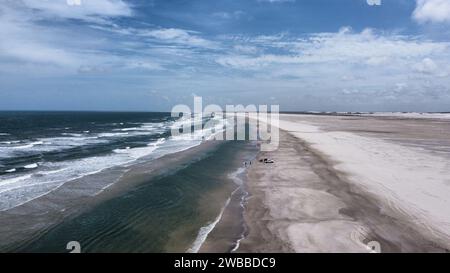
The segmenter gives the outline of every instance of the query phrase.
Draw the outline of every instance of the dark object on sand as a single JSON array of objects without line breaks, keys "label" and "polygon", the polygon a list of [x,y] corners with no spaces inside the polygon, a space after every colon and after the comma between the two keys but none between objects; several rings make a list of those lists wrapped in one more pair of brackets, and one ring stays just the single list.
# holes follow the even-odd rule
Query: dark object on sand
[{"label": "dark object on sand", "polygon": [[269,159],[267,158],[263,158],[265,159],[260,159],[259,162],[266,163],[266,164],[270,164],[275,163],[274,160]]}]

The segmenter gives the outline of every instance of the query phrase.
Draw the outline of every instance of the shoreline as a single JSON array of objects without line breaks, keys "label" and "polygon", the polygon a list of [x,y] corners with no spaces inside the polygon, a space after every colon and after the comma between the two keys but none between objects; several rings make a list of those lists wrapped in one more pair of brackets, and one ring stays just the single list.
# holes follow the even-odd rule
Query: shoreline
[{"label": "shoreline", "polygon": [[[199,253],[227,253],[234,252],[239,247],[240,241],[244,239],[247,232],[247,228],[244,219],[245,200],[248,195],[248,192],[246,188],[246,178],[249,170],[249,166],[242,167],[243,162],[254,162],[258,152],[252,149],[245,151],[240,157],[236,158],[237,163],[242,164],[236,170],[228,174],[228,178],[235,188],[231,193],[229,197],[229,200],[221,213],[220,218],[208,235],[204,242],[198,250]],[[250,146],[254,146],[252,143]]]}]

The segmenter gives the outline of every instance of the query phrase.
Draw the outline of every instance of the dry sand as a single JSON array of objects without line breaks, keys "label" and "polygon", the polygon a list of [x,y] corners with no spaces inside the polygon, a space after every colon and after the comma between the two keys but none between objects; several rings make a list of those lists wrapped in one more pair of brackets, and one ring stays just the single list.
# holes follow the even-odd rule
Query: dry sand
[{"label": "dry sand", "polygon": [[450,145],[448,134],[450,130],[450,121],[443,119],[405,119],[393,117],[363,117],[282,115],[279,126],[281,130],[279,148],[272,152],[261,152],[259,158],[274,158],[275,164],[256,163],[248,170],[247,185],[250,195],[246,202],[245,218],[248,228],[248,235],[241,242],[238,252],[371,252],[370,242],[376,241],[380,244],[382,252],[447,252],[450,248]]}]

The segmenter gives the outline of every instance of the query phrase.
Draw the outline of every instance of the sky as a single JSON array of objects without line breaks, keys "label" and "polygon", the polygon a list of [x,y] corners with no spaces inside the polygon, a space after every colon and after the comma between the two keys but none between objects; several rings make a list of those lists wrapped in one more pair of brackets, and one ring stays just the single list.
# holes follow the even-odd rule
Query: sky
[{"label": "sky", "polygon": [[280,105],[281,111],[450,111],[450,0],[141,0],[0,0],[0,110],[84,110],[107,111],[169,111],[177,104],[193,104],[193,96],[202,96],[204,104]]}]

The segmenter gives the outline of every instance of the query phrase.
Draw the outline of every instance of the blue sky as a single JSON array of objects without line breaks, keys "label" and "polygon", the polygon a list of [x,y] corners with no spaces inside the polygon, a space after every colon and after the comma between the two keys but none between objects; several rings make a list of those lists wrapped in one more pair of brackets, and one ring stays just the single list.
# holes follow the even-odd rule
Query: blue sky
[{"label": "blue sky", "polygon": [[381,5],[369,5],[366,0],[98,0],[0,0],[0,110],[110,110],[133,111],[168,111],[175,105],[181,103],[191,104],[194,95],[202,96],[205,103],[223,104],[279,104],[282,110],[335,111],[450,111],[450,0],[381,0]]}]

